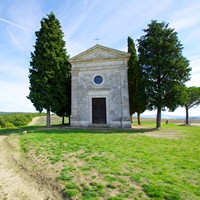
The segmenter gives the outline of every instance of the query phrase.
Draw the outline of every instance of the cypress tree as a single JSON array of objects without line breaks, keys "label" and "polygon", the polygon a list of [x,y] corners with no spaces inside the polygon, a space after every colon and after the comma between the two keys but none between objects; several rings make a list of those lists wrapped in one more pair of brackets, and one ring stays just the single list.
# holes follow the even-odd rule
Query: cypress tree
[{"label": "cypress tree", "polygon": [[59,77],[59,81],[57,81],[55,86],[58,90],[57,92],[53,94],[55,100],[53,105],[52,107],[52,111],[56,113],[58,116],[62,117],[62,125],[64,125],[64,117],[68,117],[69,119],[69,124],[70,124],[71,106],[71,74],[69,70],[71,69],[71,65],[68,66],[70,67],[63,66],[63,69],[59,72],[62,72],[57,76]]},{"label": "cypress tree", "polygon": [[31,101],[37,110],[41,112],[45,109],[47,110],[47,127],[51,126],[50,125],[50,113],[51,111],[55,112],[62,109],[58,105],[60,103],[64,104],[66,103],[68,108],[69,104],[65,102],[66,101],[61,101],[63,95],[66,96],[65,100],[69,103],[70,96],[70,92],[66,89],[65,84],[70,85],[70,65],[65,47],[65,43],[63,39],[64,35],[61,29],[60,22],[56,18],[53,12],[46,16],[48,17],[41,20],[41,26],[40,30],[35,32],[36,38],[35,48],[34,52],[31,52],[31,60],[30,64],[31,68],[29,70],[30,92],[28,97]]},{"label": "cypress tree", "polygon": [[146,103],[145,90],[142,76],[142,72],[139,64],[138,59],[136,52],[135,44],[132,38],[130,37],[128,37],[128,51],[131,55],[129,60],[128,63],[128,78],[129,94],[130,114],[132,120],[132,116],[136,111],[138,120],[138,125],[140,125],[141,124],[140,119],[140,114],[144,112],[146,107]]}]

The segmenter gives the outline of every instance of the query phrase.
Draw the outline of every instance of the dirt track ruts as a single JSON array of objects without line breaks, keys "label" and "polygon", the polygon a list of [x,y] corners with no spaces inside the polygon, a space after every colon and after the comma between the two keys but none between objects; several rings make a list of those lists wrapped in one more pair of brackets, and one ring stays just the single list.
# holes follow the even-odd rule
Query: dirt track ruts
[{"label": "dirt track ruts", "polygon": [[8,144],[5,142],[7,136],[1,136],[0,134],[0,199],[3,200],[39,200],[56,199],[50,195],[51,191],[47,191],[47,190],[43,188],[41,189],[38,184],[19,168],[12,160],[12,151]]}]

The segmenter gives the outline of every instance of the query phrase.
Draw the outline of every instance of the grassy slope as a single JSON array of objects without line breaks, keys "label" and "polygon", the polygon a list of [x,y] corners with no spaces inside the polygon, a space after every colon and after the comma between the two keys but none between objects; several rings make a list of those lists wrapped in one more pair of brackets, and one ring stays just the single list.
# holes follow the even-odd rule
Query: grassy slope
[{"label": "grassy slope", "polygon": [[[163,125],[163,128],[159,130],[149,129],[141,129],[130,131],[116,130],[118,131],[110,130],[109,131],[103,130],[98,131],[92,130],[77,130],[73,129],[63,130],[29,130],[28,134],[20,135],[20,142],[22,150],[31,157],[35,156],[35,160],[45,169],[54,169],[51,173],[55,173],[59,182],[63,184],[64,189],[68,197],[76,197],[80,199],[151,199],[200,199],[200,127],[193,127],[179,126],[172,124],[167,125]],[[144,126],[153,127],[155,125],[148,121]]]},{"label": "grassy slope", "polygon": [[[46,114],[45,116],[41,116],[37,118],[36,117],[34,121],[34,117],[33,119],[31,123],[30,122],[29,126],[36,126],[34,125],[41,126],[46,126]],[[54,115],[51,115],[51,125],[60,125],[62,122],[62,117],[60,117],[56,115],[52,114]],[[68,119],[69,118],[65,117],[65,124],[68,123]]]}]

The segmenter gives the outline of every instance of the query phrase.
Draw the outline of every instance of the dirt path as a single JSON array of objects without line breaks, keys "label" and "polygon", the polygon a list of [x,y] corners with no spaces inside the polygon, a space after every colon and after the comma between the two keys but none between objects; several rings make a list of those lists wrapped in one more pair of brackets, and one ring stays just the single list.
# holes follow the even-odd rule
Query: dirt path
[{"label": "dirt path", "polygon": [[39,116],[38,117],[34,117],[30,123],[29,122],[28,126],[32,126],[36,124],[37,124],[37,123],[40,119],[41,118],[43,117]]},{"label": "dirt path", "polygon": [[32,180],[21,170],[15,165],[11,158],[12,154],[11,148],[8,145],[5,140],[7,136],[1,136],[0,134],[0,199],[3,200],[48,200],[46,199],[51,200],[55,199],[52,195],[51,197],[51,192],[39,187],[37,183]]}]

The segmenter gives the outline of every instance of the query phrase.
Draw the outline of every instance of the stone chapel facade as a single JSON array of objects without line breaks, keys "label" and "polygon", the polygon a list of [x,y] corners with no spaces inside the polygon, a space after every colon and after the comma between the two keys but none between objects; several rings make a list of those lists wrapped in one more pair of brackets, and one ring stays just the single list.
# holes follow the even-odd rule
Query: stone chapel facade
[{"label": "stone chapel facade", "polygon": [[93,126],[100,126],[118,128],[122,128],[131,127],[129,112],[129,100],[127,70],[127,62],[130,56],[130,54],[103,46],[99,45],[95,45],[95,46],[85,51],[70,59],[72,66],[72,95],[71,126],[80,126],[84,127]]}]

